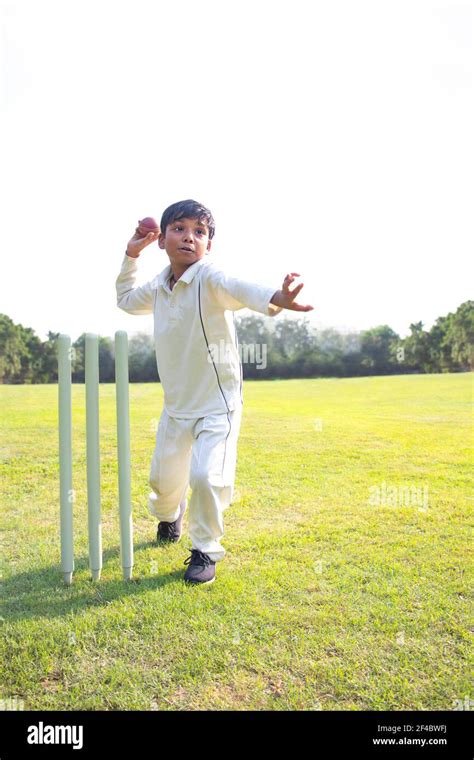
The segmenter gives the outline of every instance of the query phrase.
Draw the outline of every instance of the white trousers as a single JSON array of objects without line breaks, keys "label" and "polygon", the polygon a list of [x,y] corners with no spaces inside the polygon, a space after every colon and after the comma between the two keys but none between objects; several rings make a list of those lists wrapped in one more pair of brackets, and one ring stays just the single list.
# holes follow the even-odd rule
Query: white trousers
[{"label": "white trousers", "polygon": [[214,562],[223,559],[225,551],[220,542],[224,534],[223,511],[230,505],[233,496],[237,453],[237,443],[240,430],[242,404],[227,414],[217,414],[195,419],[179,419],[171,416],[163,409],[156,435],[156,445],[151,464],[149,483],[152,489],[149,498],[149,510],[159,521],[174,522],[179,516],[181,503],[186,496],[189,485],[193,489],[189,505],[189,533],[193,548],[208,554]]}]

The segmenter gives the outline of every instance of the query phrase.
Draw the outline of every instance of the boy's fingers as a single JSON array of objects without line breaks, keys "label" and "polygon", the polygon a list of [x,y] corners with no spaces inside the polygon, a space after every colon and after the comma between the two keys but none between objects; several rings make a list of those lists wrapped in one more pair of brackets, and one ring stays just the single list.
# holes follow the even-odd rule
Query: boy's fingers
[{"label": "boy's fingers", "polygon": [[282,288],[286,293],[290,294],[293,291],[290,291],[289,287],[291,284],[295,279],[295,278],[300,276],[300,274],[292,272],[293,273],[288,273],[285,277]]},{"label": "boy's fingers", "polygon": [[148,234],[144,235],[138,231],[138,227],[131,239],[136,242],[142,241],[146,244],[153,242],[154,239],[158,239],[158,232],[149,232]]},{"label": "boy's fingers", "polygon": [[295,298],[304,286],[304,283],[301,283],[295,287],[291,292],[290,290],[290,294],[292,298]]},{"label": "boy's fingers", "polygon": [[306,312],[314,309],[314,307],[310,305],[300,305],[296,304],[295,306],[295,310],[300,311],[304,311]]}]

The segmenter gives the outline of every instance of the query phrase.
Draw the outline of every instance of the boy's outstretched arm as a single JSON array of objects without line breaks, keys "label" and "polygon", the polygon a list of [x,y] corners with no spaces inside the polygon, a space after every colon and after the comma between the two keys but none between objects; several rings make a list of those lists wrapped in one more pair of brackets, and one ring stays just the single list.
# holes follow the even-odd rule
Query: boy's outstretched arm
[{"label": "boy's outstretched arm", "polygon": [[275,292],[270,301],[273,305],[286,309],[306,312],[314,309],[313,305],[302,305],[295,300],[305,283],[300,283],[292,290],[290,290],[290,285],[300,274],[292,272],[287,274],[283,282],[282,289]]},{"label": "boy's outstretched arm", "polygon": [[288,287],[299,274],[293,273],[287,275],[280,290],[274,291],[274,287],[267,287],[228,276],[211,264],[205,268],[205,277],[214,297],[220,305],[226,309],[235,311],[245,307],[272,317],[281,312],[283,308],[300,311],[312,311],[313,306],[300,304],[294,301],[303,286],[302,282],[291,291]]}]

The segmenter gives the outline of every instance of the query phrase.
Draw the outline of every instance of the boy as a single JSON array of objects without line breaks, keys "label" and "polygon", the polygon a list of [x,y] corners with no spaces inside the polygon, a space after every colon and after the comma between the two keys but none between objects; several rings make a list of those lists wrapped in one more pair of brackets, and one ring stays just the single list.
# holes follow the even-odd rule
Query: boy
[{"label": "boy", "polygon": [[[189,506],[189,531],[192,547],[184,580],[194,584],[206,584],[215,581],[215,564],[224,557],[225,551],[220,542],[223,536],[223,511],[231,504],[235,476],[237,445],[242,411],[242,377],[233,312],[245,307],[273,317],[284,308],[299,311],[309,311],[314,307],[297,304],[296,297],[304,285],[300,284],[291,291],[289,286],[299,274],[291,273],[286,276],[281,291],[226,276],[207,259],[215,232],[214,220],[210,210],[193,200],[186,200],[172,205],[163,212],[159,232],[151,232],[144,237],[136,230],[128,245],[116,286],[118,307],[131,314],[153,314],[155,345],[158,370],[164,394],[164,406],[158,427],[149,480],[152,491],[149,497],[149,511],[159,519],[157,541],[178,541],[181,536],[188,486],[193,490]],[[134,288],[138,257],[143,249],[156,240],[171,262],[159,275],[143,286]],[[226,345],[225,355],[217,357],[210,347]]]}]

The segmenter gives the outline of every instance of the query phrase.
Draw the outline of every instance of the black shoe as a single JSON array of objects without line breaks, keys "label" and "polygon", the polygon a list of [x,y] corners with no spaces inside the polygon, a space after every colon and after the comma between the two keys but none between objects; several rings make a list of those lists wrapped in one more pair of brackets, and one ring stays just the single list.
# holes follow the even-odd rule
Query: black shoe
[{"label": "black shoe", "polygon": [[180,540],[182,532],[182,522],[188,501],[184,500],[180,505],[180,514],[176,521],[172,522],[159,522],[157,532],[157,542],[177,542]]},{"label": "black shoe", "polygon": [[191,549],[191,556],[184,561],[184,564],[188,564],[189,566],[184,575],[184,580],[189,583],[196,584],[207,584],[212,583],[215,579],[216,572],[215,569],[215,562],[210,559],[210,556],[196,549]]}]

